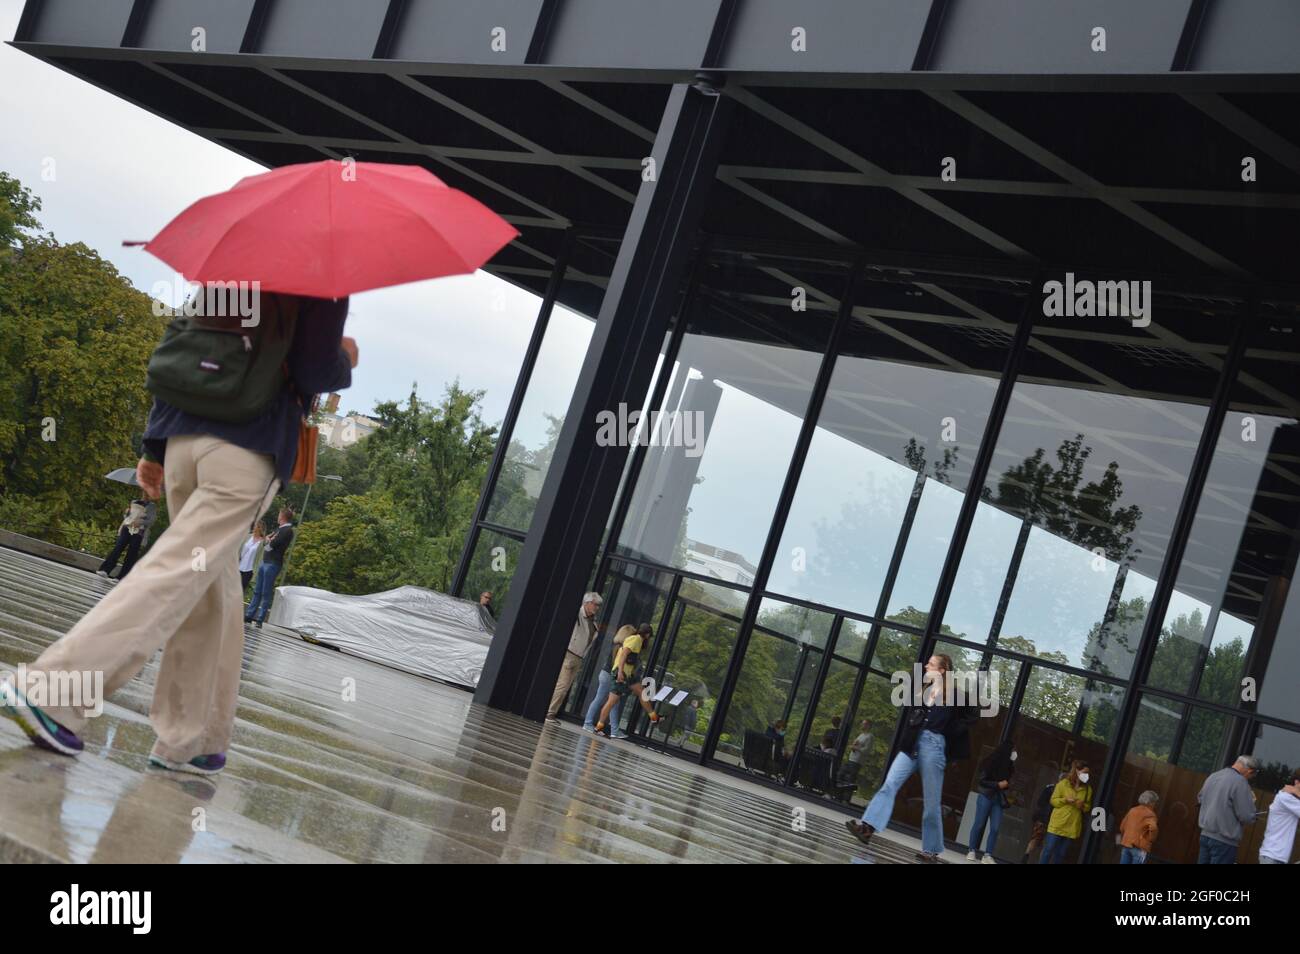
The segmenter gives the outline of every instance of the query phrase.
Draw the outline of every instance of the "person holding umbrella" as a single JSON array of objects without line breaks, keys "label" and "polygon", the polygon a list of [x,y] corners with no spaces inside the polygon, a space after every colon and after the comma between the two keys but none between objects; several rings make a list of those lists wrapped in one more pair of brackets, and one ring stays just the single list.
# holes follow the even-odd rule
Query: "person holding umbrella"
[{"label": "person holding umbrella", "polygon": [[101,577],[110,578],[118,560],[125,550],[125,558],[116,580],[125,578],[137,561],[141,547],[147,539],[149,529],[156,519],[157,505],[143,496],[132,501],[125,511],[115,545],[96,572]]},{"label": "person holding umbrella", "polygon": [[[244,636],[236,555],[245,531],[295,471],[306,413],[315,395],[348,387],[359,355],[355,340],[342,334],[352,292],[449,274],[470,273],[518,233],[480,204],[418,167],[330,161],[278,169],[242,180],[228,192],[198,200],[145,247],[193,281],[207,284],[203,308],[188,302],[173,319],[149,363],[149,385],[154,397],[136,477],[150,500],[166,492],[172,523],[130,575],[27,669],[23,683],[0,681],[0,713],[12,718],[38,744],[68,756],[79,754],[88,710],[45,695],[45,686],[68,684],[67,673],[99,673],[109,695],[138,673],[158,648],[164,649],[149,717],[157,736],[149,764],[178,771],[212,775],[224,768],[235,716]],[[253,313],[244,313],[244,289],[252,286]],[[314,454],[302,464],[314,471]]]}]

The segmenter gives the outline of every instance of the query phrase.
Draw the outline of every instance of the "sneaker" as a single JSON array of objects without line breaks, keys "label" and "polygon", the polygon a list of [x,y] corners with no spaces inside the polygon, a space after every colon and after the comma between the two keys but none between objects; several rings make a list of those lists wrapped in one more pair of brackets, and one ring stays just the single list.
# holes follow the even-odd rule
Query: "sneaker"
[{"label": "sneaker", "polygon": [[101,569],[95,571],[96,575],[104,578],[108,578],[108,573]]},{"label": "sneaker", "polygon": [[590,723],[584,723],[583,727],[583,731],[595,733],[596,729],[594,724]]},{"label": "sneaker", "polygon": [[985,854],[981,860],[981,864],[998,864],[991,854]]},{"label": "sneaker", "polygon": [[608,738],[615,740],[624,740],[630,738],[627,733],[620,730],[616,731],[611,730]]},{"label": "sneaker", "polygon": [[969,861],[974,862],[978,860],[977,857],[976,852],[972,850],[966,854],[966,859]]},{"label": "sneaker", "polygon": [[155,754],[150,755],[148,761],[149,765],[172,771],[203,775],[214,775],[222,771],[226,764],[226,758],[224,752],[197,756],[187,762],[176,762],[165,759]]},{"label": "sneaker", "polygon": [[918,851],[915,856],[921,863],[934,864],[940,864],[944,863],[939,855],[922,851]]},{"label": "sneaker", "polygon": [[264,621],[260,619],[256,621],[255,625],[257,629],[262,629]]},{"label": "sneaker", "polygon": [[8,681],[0,681],[0,713],[16,722],[36,745],[64,755],[75,756],[84,750],[84,744],[77,735],[56,722],[38,708],[30,705],[20,692]]},{"label": "sneaker", "polygon": [[847,830],[865,844],[869,843],[871,838],[876,831],[868,825],[856,819],[850,819],[845,822]]},{"label": "sneaker", "polygon": [[547,716],[544,721],[547,724],[557,725],[561,724],[561,720],[556,716]]}]

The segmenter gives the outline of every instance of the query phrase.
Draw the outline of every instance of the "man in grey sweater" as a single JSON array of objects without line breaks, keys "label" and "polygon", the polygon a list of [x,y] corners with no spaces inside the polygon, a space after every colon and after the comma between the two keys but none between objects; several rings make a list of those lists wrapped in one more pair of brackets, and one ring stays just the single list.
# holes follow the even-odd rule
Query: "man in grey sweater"
[{"label": "man in grey sweater", "polygon": [[1235,860],[1244,825],[1254,820],[1257,807],[1248,781],[1258,773],[1259,761],[1254,756],[1242,755],[1230,766],[1212,774],[1207,778],[1198,795],[1201,836],[1198,864],[1233,864]]}]

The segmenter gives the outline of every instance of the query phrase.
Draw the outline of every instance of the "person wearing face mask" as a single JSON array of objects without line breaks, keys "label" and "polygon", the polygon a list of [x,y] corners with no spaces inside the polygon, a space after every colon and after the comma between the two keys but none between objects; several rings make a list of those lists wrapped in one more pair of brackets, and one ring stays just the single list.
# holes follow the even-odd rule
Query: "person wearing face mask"
[{"label": "person wearing face mask", "polygon": [[966,856],[969,861],[977,861],[979,843],[987,824],[988,834],[985,852],[980,860],[986,864],[996,864],[993,853],[997,840],[1002,814],[1008,804],[1007,793],[1018,755],[1011,741],[1007,740],[1000,743],[987,758],[980,763],[977,775],[978,793],[974,822],[970,833],[968,851]]},{"label": "person wearing face mask", "polygon": [[1077,840],[1082,834],[1084,817],[1090,810],[1092,802],[1092,789],[1089,784],[1090,772],[1086,761],[1074,760],[1069,775],[1057,783],[1051,798],[1052,811],[1039,864],[1061,864],[1071,842]]},{"label": "person wearing face mask", "polygon": [[934,654],[929,658],[919,704],[905,707],[902,713],[903,727],[898,751],[882,785],[870,801],[860,821],[852,818],[846,822],[847,829],[863,843],[868,843],[874,834],[889,824],[898,790],[919,768],[923,785],[922,850],[916,854],[919,861],[939,864],[944,847],[941,808],[941,797],[946,763],[969,757],[969,728],[979,716],[974,707],[946,704],[951,697],[946,690],[952,678],[953,660],[945,654]]}]

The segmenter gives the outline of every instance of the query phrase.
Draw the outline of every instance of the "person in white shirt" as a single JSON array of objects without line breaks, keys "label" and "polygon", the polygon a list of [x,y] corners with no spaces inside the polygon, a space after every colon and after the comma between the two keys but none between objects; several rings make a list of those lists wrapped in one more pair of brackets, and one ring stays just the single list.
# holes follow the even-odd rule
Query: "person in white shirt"
[{"label": "person in white shirt", "polygon": [[249,537],[241,546],[239,565],[241,584],[241,593],[245,593],[252,578],[259,551],[265,539],[265,534],[260,522],[255,522]]},{"label": "person in white shirt", "polygon": [[1292,855],[1297,826],[1300,816],[1300,767],[1292,773],[1291,783],[1278,792],[1269,809],[1268,818],[1259,858],[1260,864],[1288,864]]}]

